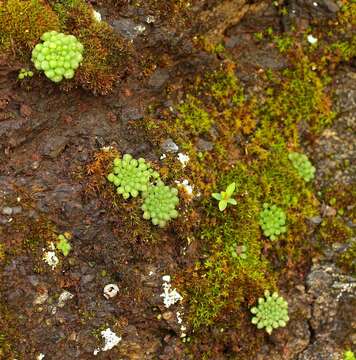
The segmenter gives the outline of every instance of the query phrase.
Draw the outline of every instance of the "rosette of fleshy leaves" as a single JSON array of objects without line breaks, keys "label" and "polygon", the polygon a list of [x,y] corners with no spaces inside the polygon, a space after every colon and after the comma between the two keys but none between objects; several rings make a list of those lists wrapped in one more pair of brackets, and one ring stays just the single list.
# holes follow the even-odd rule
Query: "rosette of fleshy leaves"
[{"label": "rosette of fleshy leaves", "polygon": [[265,329],[268,334],[272,333],[273,329],[276,329],[280,327],[285,327],[289,320],[288,311],[288,304],[286,300],[275,292],[271,295],[267,289],[264,294],[265,298],[262,297],[258,299],[258,305],[252,308],[251,312],[254,316],[251,321],[256,325],[258,329]]},{"label": "rosette of fleshy leaves", "polygon": [[291,152],[288,156],[289,160],[292,162],[293,166],[297,171],[300,177],[301,177],[305,180],[304,181],[308,182],[314,178],[316,169],[315,168],[311,163],[306,155],[304,154],[299,153],[295,152]]},{"label": "rosette of fleshy leaves", "polygon": [[135,159],[129,154],[125,154],[122,158],[115,158],[113,162],[113,168],[111,173],[106,178],[117,187],[117,193],[122,195],[127,200],[130,196],[137,197],[140,192],[147,192],[150,184],[151,177],[156,180],[159,179],[159,174],[150,167],[143,158]]},{"label": "rosette of fleshy leaves", "polygon": [[84,47],[75,36],[56,32],[57,31],[50,31],[45,33],[41,37],[42,43],[37,44],[33,50],[31,59],[37,70],[42,70],[49,79],[57,83],[63,80],[63,78],[70,79],[74,77],[75,71],[79,66],[83,58],[82,54],[83,54]]},{"label": "rosette of fleshy leaves", "polygon": [[264,235],[268,237],[272,240],[276,240],[277,236],[287,231],[286,222],[286,216],[284,210],[274,205],[265,204],[263,204],[263,209],[260,213],[259,219],[259,223],[263,231]]},{"label": "rosette of fleshy leaves", "polygon": [[158,180],[156,185],[149,187],[147,192],[143,193],[144,201],[143,205],[141,207],[144,213],[143,218],[147,220],[151,219],[152,223],[161,227],[164,227],[168,221],[177,217],[179,212],[175,209],[179,202],[178,194],[178,190],[165,185],[162,181]]}]

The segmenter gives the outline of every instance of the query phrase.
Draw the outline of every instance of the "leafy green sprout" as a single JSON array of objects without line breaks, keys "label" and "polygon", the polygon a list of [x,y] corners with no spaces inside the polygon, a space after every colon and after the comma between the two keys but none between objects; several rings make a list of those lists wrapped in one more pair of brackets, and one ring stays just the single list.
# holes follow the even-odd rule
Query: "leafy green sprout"
[{"label": "leafy green sprout", "polygon": [[32,71],[30,70],[29,70],[22,68],[19,73],[18,75],[18,79],[21,80],[22,80],[27,77],[32,77],[34,75]]},{"label": "leafy green sprout", "polygon": [[125,154],[122,158],[115,158],[113,164],[113,170],[106,178],[117,187],[117,193],[122,195],[124,199],[128,199],[130,196],[137,197],[140,192],[147,192],[150,185],[150,178],[159,179],[159,174],[150,167],[143,158],[135,159],[129,154]]},{"label": "leafy green sprout", "polygon": [[263,231],[264,235],[272,240],[276,240],[277,236],[287,231],[286,222],[286,216],[283,210],[275,205],[270,205],[264,202],[263,209],[260,213],[259,223]]},{"label": "leafy green sprout", "polygon": [[234,244],[229,247],[229,248],[231,256],[235,259],[239,259],[238,258],[245,260],[247,257],[247,246],[245,245],[238,245]]},{"label": "leafy green sprout", "polygon": [[219,210],[223,212],[226,208],[228,204],[234,205],[238,205],[236,200],[231,198],[235,190],[236,185],[235,182],[234,182],[227,186],[226,191],[222,191],[221,193],[213,193],[212,196],[215,199],[219,201]]},{"label": "leafy green sprout", "polygon": [[45,32],[41,37],[42,43],[37,44],[33,50],[31,59],[37,70],[42,70],[49,79],[57,83],[63,80],[63,78],[67,79],[71,79],[74,77],[75,71],[79,66],[83,59],[82,55],[84,48],[83,46],[76,37],[72,35],[68,35],[54,31]]},{"label": "leafy green sprout", "polygon": [[71,234],[70,234],[67,232],[63,233],[65,234],[60,234],[58,237],[58,241],[56,245],[57,249],[61,251],[64,256],[68,256],[69,253],[72,247],[69,241],[71,238]]},{"label": "leafy green sprout", "polygon": [[266,332],[270,335],[274,329],[281,327],[285,327],[289,320],[288,311],[288,304],[286,300],[275,292],[271,296],[271,294],[267,289],[264,293],[265,297],[258,298],[258,304],[250,310],[254,316],[251,321],[259,329],[265,328]]}]

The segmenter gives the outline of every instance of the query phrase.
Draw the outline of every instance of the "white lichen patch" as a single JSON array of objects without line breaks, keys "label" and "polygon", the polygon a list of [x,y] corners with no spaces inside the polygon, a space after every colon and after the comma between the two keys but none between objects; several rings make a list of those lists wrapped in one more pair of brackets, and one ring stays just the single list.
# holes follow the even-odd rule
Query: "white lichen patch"
[{"label": "white lichen patch", "polygon": [[60,295],[58,299],[58,302],[57,306],[61,308],[65,306],[66,302],[74,297],[74,295],[68,291],[64,290]]},{"label": "white lichen patch", "polygon": [[109,328],[100,332],[102,336],[104,341],[104,345],[102,348],[98,348],[94,350],[93,354],[96,355],[101,351],[105,352],[106,351],[110,350],[118,344],[122,339],[122,338],[118,336]]},{"label": "white lichen patch", "polygon": [[179,301],[181,301],[183,298],[177,291],[176,289],[172,289],[171,287],[170,280],[171,280],[169,275],[166,275],[162,278],[164,282],[162,286],[164,291],[159,297],[163,297],[163,302],[166,308],[168,308],[172,305],[173,305]]},{"label": "white lichen patch", "polygon": [[314,37],[314,36],[310,34],[309,36],[308,34],[307,40],[309,43],[313,45],[317,43],[318,39]]},{"label": "white lichen patch", "polygon": [[49,248],[51,249],[49,250],[43,249],[44,253],[43,258],[42,258],[52,269],[53,270],[56,268],[59,263],[59,260],[56,254],[55,249],[53,242],[51,242]]},{"label": "white lichen patch", "polygon": [[183,153],[178,153],[178,156],[177,157],[180,162],[181,163],[183,168],[187,165],[190,159],[189,156]]},{"label": "white lichen patch", "polygon": [[151,15],[148,15],[146,18],[146,23],[150,24],[155,22],[155,17]]},{"label": "white lichen patch", "polygon": [[179,187],[183,188],[186,193],[192,198],[194,197],[193,192],[193,190],[194,186],[189,184],[189,181],[186,179],[181,182],[179,181],[175,181],[175,182],[178,186]]},{"label": "white lichen patch", "polygon": [[143,25],[142,24],[135,26],[134,29],[138,34],[139,32],[139,34],[144,32],[146,29],[147,28]]},{"label": "white lichen patch", "polygon": [[102,18],[100,13],[93,9],[93,17],[97,22],[101,22]]}]

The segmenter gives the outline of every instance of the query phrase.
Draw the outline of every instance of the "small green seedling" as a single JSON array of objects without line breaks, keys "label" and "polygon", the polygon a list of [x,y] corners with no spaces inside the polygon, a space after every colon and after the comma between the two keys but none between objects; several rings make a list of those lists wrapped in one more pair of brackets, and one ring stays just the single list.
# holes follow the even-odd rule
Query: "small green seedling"
[{"label": "small green seedling", "polygon": [[243,259],[243,260],[247,258],[247,246],[245,245],[239,245],[234,244],[229,247],[230,252],[231,256],[236,259],[241,258],[239,259]]},{"label": "small green seedling", "polygon": [[235,190],[236,185],[233,181],[226,189],[226,191],[222,191],[221,193],[213,193],[212,196],[215,199],[219,201],[219,209],[220,211],[224,211],[228,204],[234,205],[238,204],[236,200],[231,198]]},{"label": "small green seedling", "polygon": [[64,256],[68,256],[69,253],[71,249],[71,245],[70,245],[69,241],[71,238],[71,234],[67,232],[63,233],[65,234],[61,234],[58,236],[58,240],[59,240],[56,245],[57,249],[61,251]]},{"label": "small green seedling", "polygon": [[18,79],[21,80],[22,80],[27,77],[32,77],[34,75],[32,71],[22,68],[19,73],[18,75]]}]

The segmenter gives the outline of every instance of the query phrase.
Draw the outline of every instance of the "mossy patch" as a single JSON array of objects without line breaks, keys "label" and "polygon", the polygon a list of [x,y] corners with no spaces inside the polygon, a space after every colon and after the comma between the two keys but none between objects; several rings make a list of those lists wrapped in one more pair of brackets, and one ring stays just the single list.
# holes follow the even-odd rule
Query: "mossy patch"
[{"label": "mossy patch", "polygon": [[84,47],[83,62],[76,72],[74,80],[61,82],[61,87],[66,90],[76,86],[80,86],[91,91],[95,94],[106,94],[111,91],[116,81],[125,75],[130,45],[117,35],[105,21],[99,22],[93,16],[93,8],[83,0],[60,1],[56,2],[52,1],[48,3],[40,0],[7,0],[0,10],[0,50],[10,53],[22,61],[29,62],[32,50],[39,41],[43,33],[52,30],[59,31],[76,36]]},{"label": "mossy patch", "polygon": [[[319,204],[313,192],[312,182],[306,183],[299,175],[288,157],[290,151],[301,151],[300,146],[300,125],[305,124],[309,131],[316,131],[330,123],[333,116],[325,82],[312,68],[308,58],[303,55],[302,61],[266,80],[266,91],[261,95],[245,95],[244,87],[236,76],[234,65],[227,61],[221,69],[197,76],[196,81],[187,85],[184,101],[177,106],[178,116],[168,112],[162,112],[167,116],[166,120],[150,118],[147,130],[152,139],[170,136],[179,146],[181,151],[189,155],[190,160],[184,169],[171,155],[166,158],[166,176],[172,179],[187,179],[201,195],[185,213],[184,223],[177,223],[177,233],[198,244],[199,255],[180,281],[185,290],[189,308],[189,319],[195,334],[190,347],[199,353],[197,342],[221,328],[235,329],[240,326],[254,334],[245,310],[253,305],[266,289],[277,290],[279,286],[306,269],[312,256],[317,250],[308,239],[312,229],[307,219],[318,214]],[[259,225],[259,215],[264,203],[274,204],[283,209],[287,217],[287,232],[281,235],[273,242],[264,236]],[[234,198],[238,203],[221,212],[211,194],[228,186],[233,182],[237,183]],[[252,358],[261,339],[252,348],[242,340],[238,345],[245,349],[240,358]],[[198,150],[198,142],[202,138],[213,143],[212,150]],[[220,343],[229,342],[223,332],[219,338]],[[236,256],[241,248],[245,248],[244,257]],[[183,103],[187,111],[182,114],[179,110]],[[203,116],[191,116],[202,112]],[[194,109],[189,105],[194,102]]]},{"label": "mossy patch", "polygon": [[32,49],[37,43],[44,32],[52,30],[59,30],[60,25],[58,17],[48,4],[44,1],[38,0],[5,0],[0,7],[0,51],[10,53],[25,60],[29,60]]},{"label": "mossy patch", "polygon": [[[57,13],[61,24],[61,30],[66,33],[69,33],[77,37],[84,47],[83,62],[76,72],[75,79],[76,83],[96,94],[105,95],[111,91],[115,83],[124,73],[129,51],[129,44],[119,37],[107,23],[103,21],[99,22],[94,18],[92,7],[88,5],[82,0],[74,0],[66,2],[56,2],[53,6],[54,11]],[[67,82],[66,86],[69,87],[73,82]]]}]

